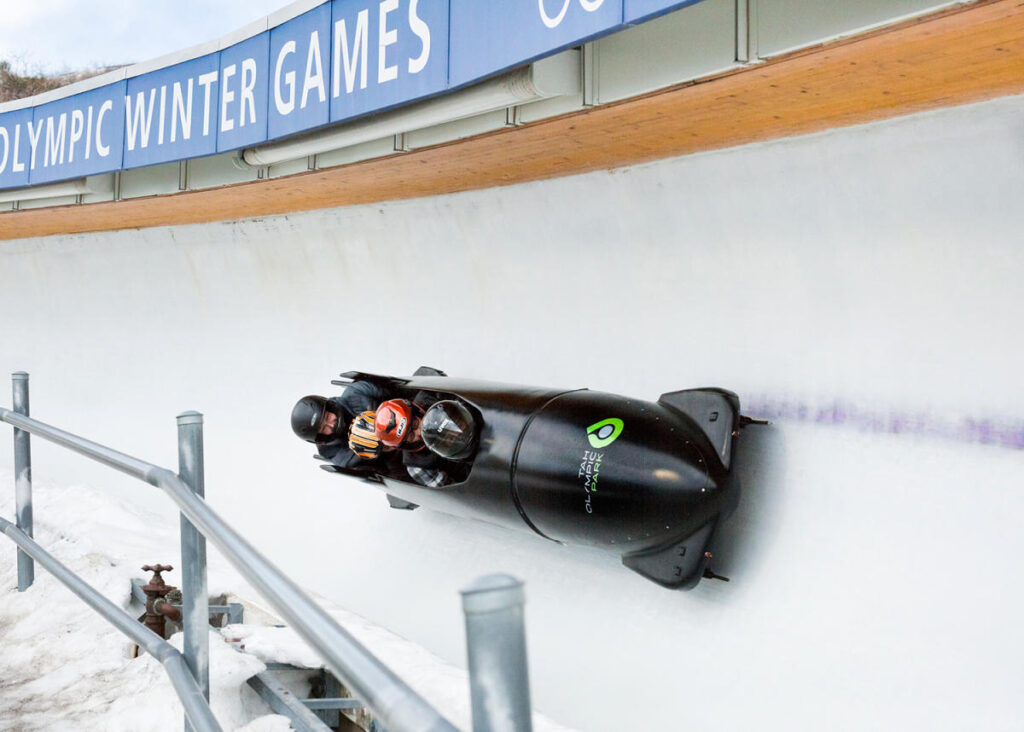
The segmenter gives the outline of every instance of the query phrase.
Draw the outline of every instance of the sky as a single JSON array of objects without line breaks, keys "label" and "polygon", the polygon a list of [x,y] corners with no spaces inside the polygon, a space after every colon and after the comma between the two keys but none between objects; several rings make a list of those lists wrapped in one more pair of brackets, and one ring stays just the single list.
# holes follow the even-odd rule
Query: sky
[{"label": "sky", "polygon": [[0,0],[0,59],[9,59],[17,71],[56,73],[103,66],[129,64],[157,57],[217,38],[290,4],[289,0],[134,0],[41,0]]}]

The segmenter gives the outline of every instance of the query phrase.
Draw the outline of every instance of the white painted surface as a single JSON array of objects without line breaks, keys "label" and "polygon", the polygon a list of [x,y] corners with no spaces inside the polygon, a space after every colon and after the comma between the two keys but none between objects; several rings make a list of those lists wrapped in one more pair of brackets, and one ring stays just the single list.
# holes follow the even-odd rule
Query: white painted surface
[{"label": "white painted surface", "polygon": [[[1022,97],[820,135],[540,183],[434,198],[234,223],[13,242],[0,245],[0,337],[6,369],[31,372],[33,415],[154,462],[175,466],[174,415],[191,408],[206,413],[207,496],[214,506],[310,588],[460,664],[464,658],[458,589],[486,571],[507,571],[527,581],[527,626],[535,707],[562,723],[582,729],[828,729],[1019,729],[1019,690],[1024,684],[1024,594],[1019,588],[1024,450],[977,441],[1019,442],[1024,406],[1019,374],[1024,355],[1019,322],[1024,300]],[[730,583],[704,583],[692,593],[669,593],[627,571],[613,557],[426,511],[392,512],[375,488],[320,472],[287,425],[291,404],[348,368],[403,374],[422,363],[465,376],[557,386],[584,386],[653,399],[666,390],[712,384],[734,389],[744,401],[796,416],[744,435],[738,465],[746,493],[717,553]],[[84,463],[33,443],[33,471],[42,480],[68,479]],[[836,404],[870,418],[835,426]]]}]

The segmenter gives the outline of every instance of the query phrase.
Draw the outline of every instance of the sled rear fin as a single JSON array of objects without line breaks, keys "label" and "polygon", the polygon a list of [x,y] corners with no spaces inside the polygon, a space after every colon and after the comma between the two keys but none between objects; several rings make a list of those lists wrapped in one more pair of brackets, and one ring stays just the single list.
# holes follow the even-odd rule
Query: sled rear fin
[{"label": "sled rear fin", "polygon": [[705,388],[679,391],[664,394],[659,397],[658,403],[682,413],[694,421],[706,435],[726,470],[730,468],[733,432],[737,429],[739,417],[739,398],[732,392],[715,388]]},{"label": "sled rear fin", "polygon": [[326,464],[318,466],[323,470],[331,473],[350,476],[362,479],[368,482],[379,484],[383,482],[381,478],[374,473],[363,470],[358,470],[349,468],[345,468],[331,464]]},{"label": "sled rear fin", "polygon": [[717,516],[689,537],[669,546],[629,554],[622,557],[622,562],[625,566],[643,576],[663,586],[673,589],[690,589],[696,585],[704,574],[709,559],[707,552],[717,521]]},{"label": "sled rear fin", "polygon": [[413,510],[419,507],[418,505],[398,498],[390,494],[386,494],[388,502],[391,508],[402,510]]},{"label": "sled rear fin", "polygon": [[438,369],[427,366],[420,366],[413,374],[413,376],[436,376],[447,377],[446,373]]},{"label": "sled rear fin", "polygon": [[332,380],[331,383],[337,386],[347,386],[353,381],[368,381],[384,387],[395,386],[408,383],[409,379],[386,376],[357,371],[348,371],[340,374],[340,377],[346,380]]},{"label": "sled rear fin", "polygon": [[[332,384],[338,386],[346,386],[353,381],[368,381],[386,387],[408,384],[411,379],[374,374],[358,371],[348,371],[340,374],[341,380],[331,380]],[[447,377],[446,373],[438,369],[427,366],[419,366],[412,376],[436,376]]]}]

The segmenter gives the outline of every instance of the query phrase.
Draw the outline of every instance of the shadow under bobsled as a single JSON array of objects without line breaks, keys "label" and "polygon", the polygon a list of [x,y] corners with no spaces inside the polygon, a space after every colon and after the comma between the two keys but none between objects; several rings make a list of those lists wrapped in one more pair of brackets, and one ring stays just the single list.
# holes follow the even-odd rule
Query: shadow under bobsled
[{"label": "shadow under bobsled", "polygon": [[656,403],[582,389],[565,391],[447,377],[436,369],[421,366],[412,377],[402,378],[350,371],[333,384],[345,386],[353,380],[371,380],[398,397],[411,398],[423,389],[461,402],[471,410],[478,427],[477,445],[460,481],[440,488],[427,488],[370,462],[353,470],[325,464],[323,469],[366,479],[384,489],[393,508],[411,509],[421,506],[455,515],[477,518],[514,529],[529,530],[556,542],[587,545],[615,552],[627,567],[668,588],[692,588],[703,576],[716,576],[707,568],[716,526],[737,507],[739,487],[729,477],[736,437],[748,419],[740,416],[738,396],[719,388],[692,389],[663,394]]}]

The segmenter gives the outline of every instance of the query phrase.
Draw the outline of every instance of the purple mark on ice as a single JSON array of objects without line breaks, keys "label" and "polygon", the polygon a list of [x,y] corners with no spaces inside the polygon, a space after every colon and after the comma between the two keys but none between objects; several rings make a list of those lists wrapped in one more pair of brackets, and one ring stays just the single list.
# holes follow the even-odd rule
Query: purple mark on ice
[{"label": "purple mark on ice", "polygon": [[800,401],[782,400],[761,397],[743,400],[743,412],[749,416],[771,420],[809,422],[818,424],[849,425],[866,432],[930,436],[961,442],[993,445],[1018,450],[1024,449],[1024,420],[968,417],[949,419],[923,412],[874,411],[843,402],[815,405]]}]

